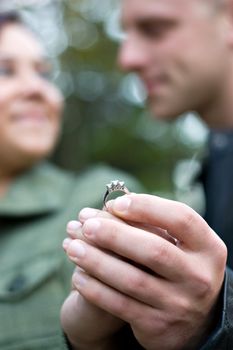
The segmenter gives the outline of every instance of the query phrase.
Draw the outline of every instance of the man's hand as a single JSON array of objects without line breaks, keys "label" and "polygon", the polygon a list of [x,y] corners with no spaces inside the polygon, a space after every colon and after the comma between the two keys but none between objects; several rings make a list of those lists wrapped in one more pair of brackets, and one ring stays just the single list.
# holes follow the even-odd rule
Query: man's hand
[{"label": "man's hand", "polygon": [[[82,233],[87,241],[73,240],[66,250],[70,256],[86,273],[81,272],[74,281],[74,286],[85,300],[119,319],[129,323],[139,343],[148,350],[161,349],[165,350],[188,349],[195,349],[211,327],[215,306],[223,281],[227,254],[225,245],[200,216],[186,205],[154,196],[141,194],[130,194],[107,203],[108,211],[124,221],[116,220],[97,214],[79,218],[83,222]],[[157,226],[175,240],[176,246],[172,240],[168,240],[156,234]],[[126,222],[137,224],[141,229]]]}]

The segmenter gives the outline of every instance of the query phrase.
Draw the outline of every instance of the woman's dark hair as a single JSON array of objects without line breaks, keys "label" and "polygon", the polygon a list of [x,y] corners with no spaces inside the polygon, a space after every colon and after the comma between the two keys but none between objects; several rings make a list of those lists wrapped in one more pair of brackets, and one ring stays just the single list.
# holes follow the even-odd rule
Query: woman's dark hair
[{"label": "woman's dark hair", "polygon": [[9,24],[20,23],[18,24],[22,23],[21,19],[17,12],[15,12],[11,11],[13,12],[0,13],[0,31],[5,25]]}]

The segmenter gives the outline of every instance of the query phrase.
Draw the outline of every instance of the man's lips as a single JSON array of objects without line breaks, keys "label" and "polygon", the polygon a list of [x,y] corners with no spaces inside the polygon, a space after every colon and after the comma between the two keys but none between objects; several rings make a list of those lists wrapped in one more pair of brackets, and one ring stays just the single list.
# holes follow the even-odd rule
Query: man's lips
[{"label": "man's lips", "polygon": [[151,81],[146,81],[146,82],[144,81],[145,88],[148,95],[149,95],[153,92],[154,88],[154,83]]},{"label": "man's lips", "polygon": [[142,79],[144,85],[148,96],[152,95],[154,93],[159,92],[160,89],[165,85],[166,81],[167,80],[163,77],[155,77],[155,78],[148,80],[150,79]]}]

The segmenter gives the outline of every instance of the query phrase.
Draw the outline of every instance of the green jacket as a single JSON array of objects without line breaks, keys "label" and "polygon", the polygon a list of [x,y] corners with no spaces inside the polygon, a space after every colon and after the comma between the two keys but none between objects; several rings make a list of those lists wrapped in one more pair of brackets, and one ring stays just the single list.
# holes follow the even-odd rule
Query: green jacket
[{"label": "green jacket", "polygon": [[74,266],[67,258],[62,248],[62,242],[66,235],[66,227],[67,221],[77,218],[77,214],[83,206],[102,207],[102,198],[105,191],[105,184],[114,179],[125,180],[128,188],[135,192],[141,189],[138,183],[123,172],[102,166],[95,167],[79,176],[75,176],[62,171],[47,163],[43,163],[24,174],[15,181],[6,195],[0,202],[0,346],[0,350],[38,350],[46,349],[50,350],[67,349],[60,325],[59,315],[61,306],[70,289],[71,277]]}]

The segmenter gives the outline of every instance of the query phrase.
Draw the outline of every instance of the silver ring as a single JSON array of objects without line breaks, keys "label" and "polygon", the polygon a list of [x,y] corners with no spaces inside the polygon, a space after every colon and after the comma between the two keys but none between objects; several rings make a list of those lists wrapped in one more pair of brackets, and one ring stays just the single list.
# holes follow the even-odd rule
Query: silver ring
[{"label": "silver ring", "polygon": [[106,187],[107,189],[104,195],[103,200],[103,206],[106,207],[106,203],[108,200],[109,195],[114,192],[122,192],[126,194],[130,194],[130,192],[125,185],[124,181],[114,180],[107,184]]}]

